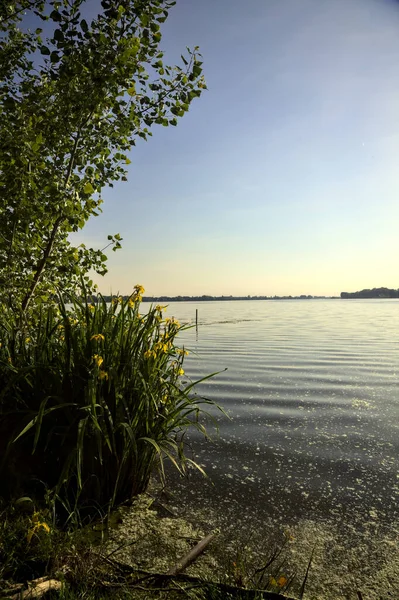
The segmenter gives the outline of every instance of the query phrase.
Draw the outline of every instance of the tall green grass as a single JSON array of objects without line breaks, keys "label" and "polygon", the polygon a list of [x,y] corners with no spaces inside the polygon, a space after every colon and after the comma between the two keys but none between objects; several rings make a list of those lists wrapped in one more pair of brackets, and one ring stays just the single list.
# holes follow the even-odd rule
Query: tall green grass
[{"label": "tall green grass", "polygon": [[33,323],[24,325],[3,307],[0,319],[0,450],[2,454],[1,477],[3,492],[12,495],[26,492],[27,481],[36,482],[36,489],[46,490],[49,499],[62,504],[69,513],[75,515],[84,508],[90,515],[97,510],[106,510],[144,491],[156,465],[163,475],[164,459],[168,458],[183,474],[191,461],[184,454],[184,434],[191,426],[206,434],[201,418],[205,405],[214,404],[194,393],[195,383],[186,380],[183,367],[186,351],[175,344],[177,336],[182,327],[175,319],[164,318],[163,307],[151,307],[147,314],[139,314],[143,288],[137,285],[128,300],[116,297],[108,305],[100,294],[92,304],[87,298],[59,299],[58,305],[40,309]]}]

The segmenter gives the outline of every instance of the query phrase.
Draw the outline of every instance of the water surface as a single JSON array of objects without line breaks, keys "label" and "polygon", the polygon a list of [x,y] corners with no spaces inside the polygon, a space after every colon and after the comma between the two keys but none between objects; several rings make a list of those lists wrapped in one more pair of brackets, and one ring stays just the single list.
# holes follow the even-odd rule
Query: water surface
[{"label": "water surface", "polygon": [[181,485],[180,495],[195,503],[219,506],[228,502],[229,509],[236,514],[285,522],[306,518],[334,519],[342,523],[362,527],[369,522],[388,527],[398,516],[399,482],[398,474],[399,354],[399,302],[395,300],[315,300],[247,301],[170,303],[166,313],[185,322],[195,322],[195,312],[198,308],[199,325],[181,334],[181,341],[191,352],[185,363],[186,372],[193,380],[213,371],[223,372],[200,386],[199,391],[222,406],[230,418],[218,416],[220,433],[207,443],[195,435],[190,438],[195,456],[209,474],[210,482],[193,475],[189,484],[174,480],[174,486]]}]

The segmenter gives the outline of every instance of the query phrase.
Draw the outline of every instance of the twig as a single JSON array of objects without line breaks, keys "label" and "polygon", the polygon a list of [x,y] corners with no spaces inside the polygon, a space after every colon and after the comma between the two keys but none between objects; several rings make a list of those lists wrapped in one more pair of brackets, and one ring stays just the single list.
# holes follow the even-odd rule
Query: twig
[{"label": "twig", "polygon": [[316,546],[314,546],[310,557],[305,575],[304,580],[301,587],[299,596],[299,600],[302,600],[304,595],[305,588],[308,576],[308,575],[312,562],[315,549]]},{"label": "twig", "polygon": [[[216,588],[224,592],[229,593],[237,597],[245,597],[247,600],[258,599],[261,594],[264,600],[295,600],[294,598],[286,596],[284,594],[266,591],[263,589],[257,589],[245,588],[213,581],[207,581],[194,576],[190,576],[185,574],[179,574],[171,576],[161,574],[146,572],[140,570],[140,573],[147,573],[147,576],[140,579],[135,582],[128,583],[124,582],[107,583],[102,587],[113,588],[127,588],[143,590],[160,591],[165,591],[165,587],[146,587],[140,584],[146,579],[154,578],[156,582],[164,581],[174,583],[176,586],[178,581],[192,583],[187,589],[201,588]],[[176,588],[169,586],[168,590],[178,590]]]},{"label": "twig", "polygon": [[120,550],[129,546],[131,546],[137,543],[137,539],[133,541],[128,543],[124,543],[119,546],[108,554],[107,556],[103,557],[103,558],[107,559],[114,554],[115,554],[120,551]]},{"label": "twig", "polygon": [[216,535],[210,534],[204,538],[190,550],[190,552],[177,562],[175,566],[168,570],[166,574],[168,576],[172,576],[176,575],[180,573],[187,568],[190,564],[196,560],[199,555],[203,552]]},{"label": "twig", "polygon": [[[102,587],[113,588],[131,588],[143,590],[161,591],[165,590],[165,587],[157,587],[165,583],[177,583],[178,581],[190,583],[192,587],[215,587],[222,591],[236,596],[244,594],[248,600],[258,598],[262,593],[264,600],[296,600],[293,598],[280,593],[269,592],[259,588],[245,588],[228,584],[212,581],[207,581],[195,576],[188,575],[183,573],[171,574],[163,574],[132,567],[132,566],[113,559],[106,559],[106,557],[101,557],[109,563],[119,567],[119,569],[132,575],[136,574],[137,578],[132,581],[119,581],[108,583]],[[143,582],[153,580],[155,586],[142,586]],[[167,589],[175,589],[170,587]]]}]

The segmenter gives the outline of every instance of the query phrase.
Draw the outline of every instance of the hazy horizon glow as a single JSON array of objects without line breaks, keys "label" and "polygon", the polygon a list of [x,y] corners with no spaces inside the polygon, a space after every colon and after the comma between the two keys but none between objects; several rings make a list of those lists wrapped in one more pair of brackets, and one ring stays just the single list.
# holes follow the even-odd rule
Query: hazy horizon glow
[{"label": "hazy horizon glow", "polygon": [[179,0],[164,25],[162,46],[168,63],[175,63],[186,46],[200,45],[209,90],[197,101],[176,128],[155,128],[148,143],[139,143],[131,153],[128,181],[104,192],[104,213],[91,221],[75,239],[97,248],[105,246],[107,234],[119,232],[124,239],[122,250],[109,256],[107,277],[96,279],[102,292],[129,293],[136,282],[144,286],[148,295],[330,295],[372,287],[399,287],[396,256],[399,219],[397,155],[399,148],[399,3],[393,0],[346,0],[342,3],[319,0],[250,0],[246,4],[238,0]]}]

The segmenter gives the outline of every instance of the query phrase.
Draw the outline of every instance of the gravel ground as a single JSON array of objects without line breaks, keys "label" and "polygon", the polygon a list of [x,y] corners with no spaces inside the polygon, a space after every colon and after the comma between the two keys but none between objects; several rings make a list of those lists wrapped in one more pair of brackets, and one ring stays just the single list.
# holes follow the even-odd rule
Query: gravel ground
[{"label": "gravel ground", "polygon": [[111,533],[106,545],[106,552],[117,550],[112,556],[137,568],[164,573],[190,550],[194,544],[210,532],[216,532],[216,537],[207,550],[186,572],[209,579],[235,584],[243,582],[249,585],[255,569],[264,566],[275,550],[282,548],[281,554],[267,570],[267,579],[283,577],[288,578],[296,573],[289,595],[298,595],[312,552],[313,556],[306,586],[305,600],[399,600],[399,522],[393,523],[389,530],[379,525],[378,521],[373,515],[360,532],[357,527],[344,527],[331,522],[316,522],[305,520],[288,526],[284,531],[272,522],[252,523],[248,515],[236,516],[222,510],[218,513],[206,505],[196,510],[181,506],[176,499],[154,499],[158,492],[151,490],[151,494],[142,495],[130,508],[122,509],[120,523]]}]

